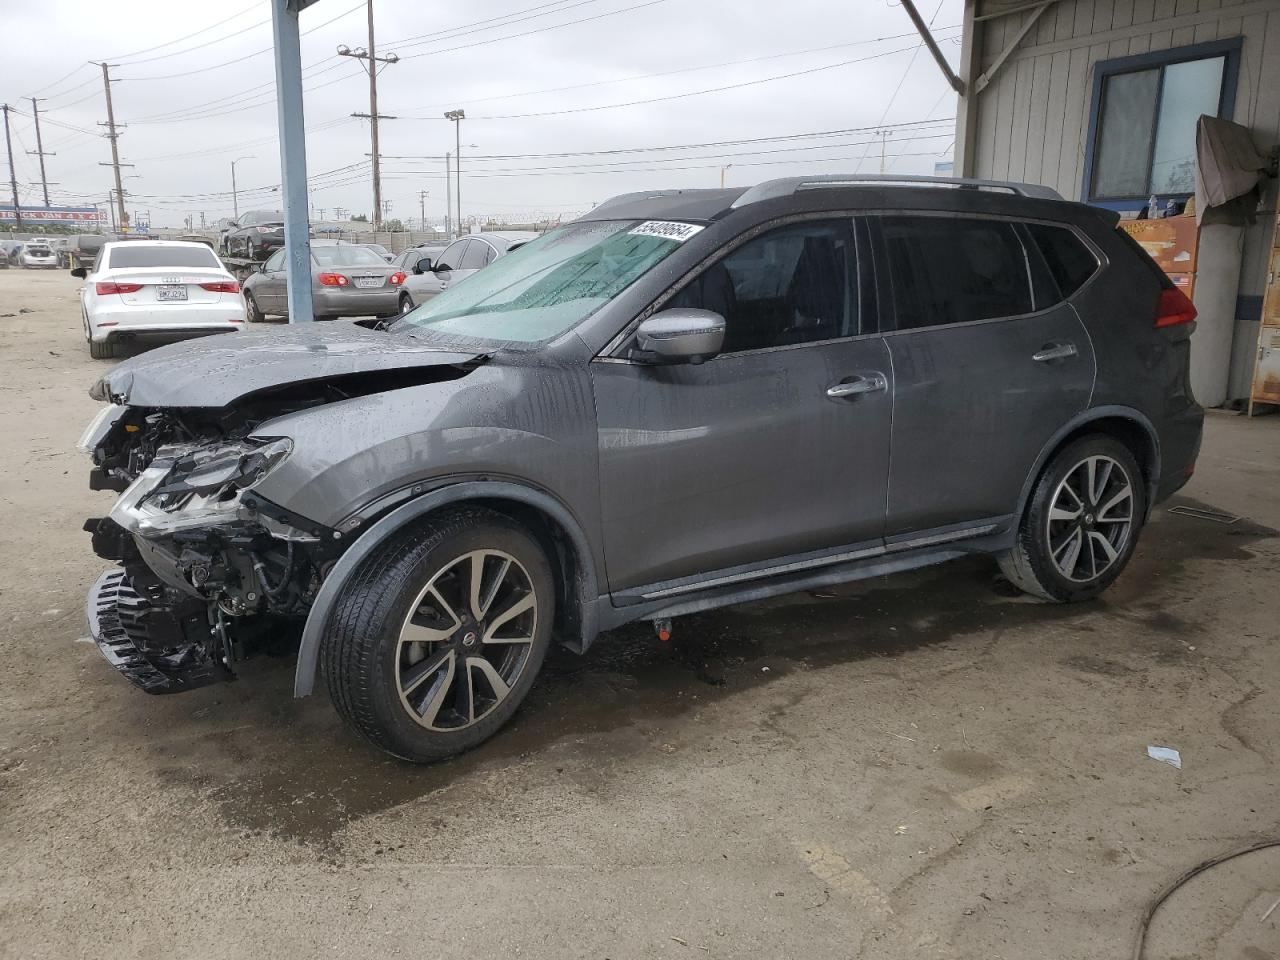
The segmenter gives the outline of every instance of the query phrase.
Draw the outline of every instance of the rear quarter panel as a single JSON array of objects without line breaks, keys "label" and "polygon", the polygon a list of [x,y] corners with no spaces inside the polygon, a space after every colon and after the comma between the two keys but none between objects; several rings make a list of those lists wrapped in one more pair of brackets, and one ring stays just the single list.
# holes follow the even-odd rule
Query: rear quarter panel
[{"label": "rear quarter panel", "polygon": [[1161,477],[1157,477],[1157,494],[1196,459],[1204,414],[1192,395],[1189,380],[1189,358],[1192,347],[1190,327],[1159,329],[1153,327],[1162,286],[1154,267],[1141,261],[1116,229],[1098,228],[1088,234],[1108,260],[1101,271],[1073,299],[1073,303],[1093,342],[1098,367],[1091,407],[1116,406],[1132,408],[1144,414],[1155,428],[1159,445]]}]

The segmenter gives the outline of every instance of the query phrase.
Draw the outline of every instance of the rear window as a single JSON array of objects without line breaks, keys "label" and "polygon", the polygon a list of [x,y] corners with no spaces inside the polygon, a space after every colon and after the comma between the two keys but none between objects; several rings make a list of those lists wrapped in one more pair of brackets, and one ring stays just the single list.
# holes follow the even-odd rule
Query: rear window
[{"label": "rear window", "polygon": [[164,247],[138,244],[113,248],[109,255],[109,269],[168,267],[217,268],[221,266],[213,252],[206,247]]},{"label": "rear window", "polygon": [[898,330],[984,320],[1030,313],[1034,309],[1025,253],[1012,222],[949,217],[887,216],[880,219],[890,267]]},{"label": "rear window", "polygon": [[1065,228],[1033,223],[1027,223],[1026,228],[1041,253],[1062,298],[1068,298],[1094,275],[1099,265],[1096,257],[1074,232]]},{"label": "rear window", "polygon": [[313,259],[322,267],[370,266],[387,266],[386,262],[379,256],[371,250],[363,246],[350,246],[316,247],[312,246],[311,250]]}]

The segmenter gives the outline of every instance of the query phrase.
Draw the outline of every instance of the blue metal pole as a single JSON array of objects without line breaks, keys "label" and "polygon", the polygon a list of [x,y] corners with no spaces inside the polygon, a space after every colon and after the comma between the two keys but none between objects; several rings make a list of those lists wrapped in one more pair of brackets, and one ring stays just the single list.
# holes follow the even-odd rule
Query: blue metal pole
[{"label": "blue metal pole", "polygon": [[288,319],[290,323],[311,322],[313,318],[312,286],[303,103],[299,34],[299,8],[309,5],[308,0],[271,0],[272,10],[284,216],[288,291]]}]

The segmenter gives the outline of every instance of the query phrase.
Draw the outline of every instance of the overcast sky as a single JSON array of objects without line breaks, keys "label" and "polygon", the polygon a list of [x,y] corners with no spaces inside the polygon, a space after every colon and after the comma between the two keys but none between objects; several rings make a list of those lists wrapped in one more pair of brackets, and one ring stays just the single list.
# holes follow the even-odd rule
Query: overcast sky
[{"label": "overcast sky", "polygon": [[[873,129],[894,124],[884,150],[891,173],[928,173],[952,151],[955,100],[900,5],[884,0],[506,0],[447,5],[416,0],[374,0],[378,52],[402,57],[379,74],[379,111],[401,118],[381,123],[384,189],[393,217],[418,219],[420,190],[427,190],[427,220],[439,223],[445,211],[444,156],[454,146],[454,127],[441,116],[448,107],[463,107],[463,216],[571,216],[612,195],[642,188],[718,186],[722,170],[728,185],[744,185],[782,175],[880,170],[881,147]],[[87,61],[112,62],[115,117],[127,127],[120,138],[121,160],[136,164],[125,183],[130,211],[150,211],[152,225],[178,226],[188,214],[211,222],[232,212],[230,162],[236,157],[241,210],[279,208],[269,188],[280,181],[269,4],[264,0],[226,0],[218,5],[190,0],[59,0],[43,3],[6,3],[0,17],[8,41],[0,71],[0,98],[13,105],[14,150],[22,203],[40,203],[30,96],[41,96],[47,171],[54,203],[104,202],[111,183],[109,143],[91,134],[106,117],[100,69]],[[365,2],[321,0],[302,13],[305,106],[313,213],[332,220],[336,209],[367,214],[372,210],[368,123],[349,114],[369,111],[368,80],[357,61],[336,55],[336,46],[367,47]],[[945,55],[956,65],[962,0],[917,0],[923,16],[933,21]],[[598,153],[655,147],[680,147],[663,151]]]}]

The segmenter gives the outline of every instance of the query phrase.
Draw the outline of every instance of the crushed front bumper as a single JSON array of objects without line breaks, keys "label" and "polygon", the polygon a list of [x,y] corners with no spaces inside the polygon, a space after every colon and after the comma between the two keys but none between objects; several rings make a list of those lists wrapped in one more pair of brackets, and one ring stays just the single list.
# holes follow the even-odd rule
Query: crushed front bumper
[{"label": "crushed front bumper", "polygon": [[200,645],[186,644],[155,652],[144,649],[153,618],[169,616],[168,611],[154,607],[147,599],[134,590],[124,569],[114,569],[102,575],[90,590],[86,607],[89,630],[105,659],[135,685],[150,694],[165,694],[182,692],[231,678],[229,672],[217,663],[203,656]]}]

